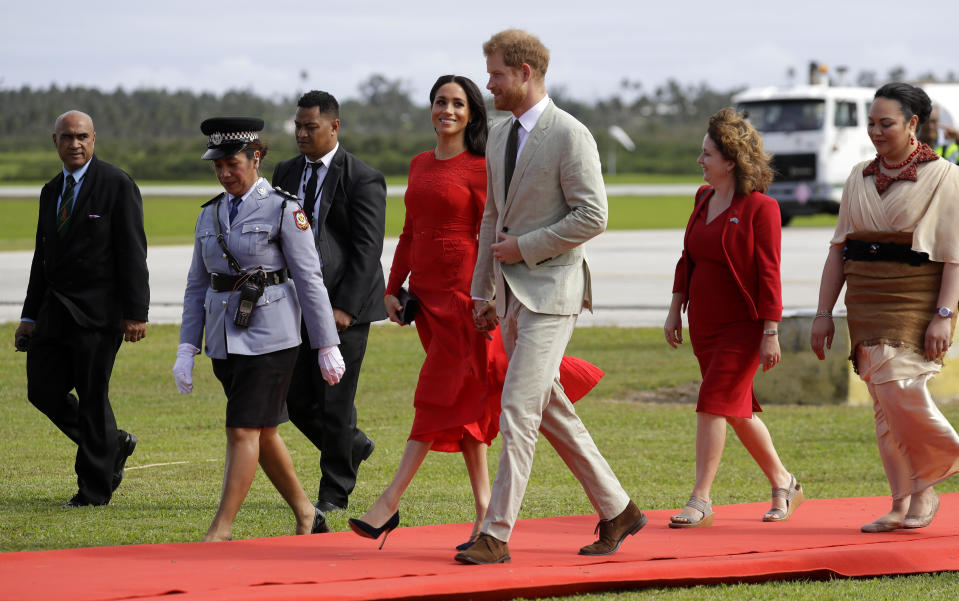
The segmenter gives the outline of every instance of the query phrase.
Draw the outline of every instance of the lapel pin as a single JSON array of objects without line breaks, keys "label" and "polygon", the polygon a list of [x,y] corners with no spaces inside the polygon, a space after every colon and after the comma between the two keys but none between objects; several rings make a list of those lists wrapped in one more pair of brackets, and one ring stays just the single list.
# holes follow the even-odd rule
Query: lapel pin
[{"label": "lapel pin", "polygon": [[735,224],[737,224],[739,223],[739,219],[737,217],[733,217],[729,219],[729,221]]}]

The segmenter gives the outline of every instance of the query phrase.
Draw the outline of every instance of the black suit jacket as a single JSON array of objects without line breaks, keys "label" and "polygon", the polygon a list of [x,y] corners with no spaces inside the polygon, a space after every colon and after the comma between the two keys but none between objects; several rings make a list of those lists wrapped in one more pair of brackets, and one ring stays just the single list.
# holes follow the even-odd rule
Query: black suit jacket
[{"label": "black suit jacket", "polygon": [[[367,323],[387,318],[383,302],[385,288],[384,277],[380,261],[385,233],[386,189],[384,176],[345,150],[341,145],[334,155],[323,183],[319,214],[313,229],[318,230],[316,244],[322,264],[322,274],[333,306],[355,317],[355,323]],[[306,162],[304,155],[277,164],[272,179],[272,184],[294,194],[298,192]]]},{"label": "black suit jacket", "polygon": [[128,174],[93,156],[74,205],[73,215],[63,238],[57,235],[57,202],[65,180],[62,171],[41,189],[35,250],[22,317],[37,320],[44,302],[59,301],[80,326],[93,329],[120,330],[123,319],[148,321],[149,289],[142,201],[139,189]]}]

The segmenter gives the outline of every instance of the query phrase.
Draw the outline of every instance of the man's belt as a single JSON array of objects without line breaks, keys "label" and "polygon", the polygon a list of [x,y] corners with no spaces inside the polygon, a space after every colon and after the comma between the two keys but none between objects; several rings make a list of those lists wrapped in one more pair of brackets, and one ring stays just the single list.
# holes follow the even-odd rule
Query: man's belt
[{"label": "man's belt", "polygon": [[873,242],[847,239],[843,248],[843,260],[864,261],[883,261],[904,263],[915,266],[921,265],[930,262],[928,254],[913,251],[909,245],[884,242]]},{"label": "man's belt", "polygon": [[[233,275],[214,273],[210,273],[210,286],[216,292],[229,292],[235,290],[242,282],[244,278],[251,277],[256,277],[256,273],[250,274]],[[282,283],[287,281],[289,276],[286,268],[278,271],[269,272],[265,272],[265,280],[264,285],[268,286]]]}]

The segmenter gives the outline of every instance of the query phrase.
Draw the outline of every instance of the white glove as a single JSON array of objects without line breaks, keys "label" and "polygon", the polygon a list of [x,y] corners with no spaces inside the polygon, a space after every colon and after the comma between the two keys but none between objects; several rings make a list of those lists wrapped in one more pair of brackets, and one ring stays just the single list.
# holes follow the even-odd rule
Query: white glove
[{"label": "white glove", "polygon": [[194,356],[201,351],[190,343],[180,343],[177,348],[177,358],[172,370],[178,392],[181,394],[188,394],[192,392],[193,388],[192,372],[194,365]]},{"label": "white glove", "polygon": [[339,350],[338,346],[327,346],[319,349],[318,354],[318,364],[321,370],[322,375],[325,381],[332,386],[338,383],[342,377],[345,371],[345,363]]}]

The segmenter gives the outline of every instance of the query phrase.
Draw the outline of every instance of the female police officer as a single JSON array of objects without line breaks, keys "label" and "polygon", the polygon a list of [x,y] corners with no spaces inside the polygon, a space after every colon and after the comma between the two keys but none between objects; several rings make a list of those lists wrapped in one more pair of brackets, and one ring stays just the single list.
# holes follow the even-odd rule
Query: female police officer
[{"label": "female police officer", "polygon": [[211,138],[202,158],[214,161],[216,175],[226,192],[204,204],[196,225],[194,251],[186,288],[177,358],[173,371],[180,394],[192,392],[193,357],[199,350],[204,330],[207,354],[227,396],[226,421],[227,447],[223,485],[219,508],[203,541],[229,540],[234,520],[255,476],[257,462],[293,510],[297,520],[296,534],[328,532],[324,515],[309,502],[298,480],[288,451],[276,428],[288,419],[285,399],[300,342],[301,307],[312,347],[319,349],[319,362],[324,379],[333,386],[345,371],[332,311],[306,216],[295,198],[271,187],[257,170],[268,149],[256,134],[264,127],[261,118],[211,118],[201,124],[202,132]]}]

